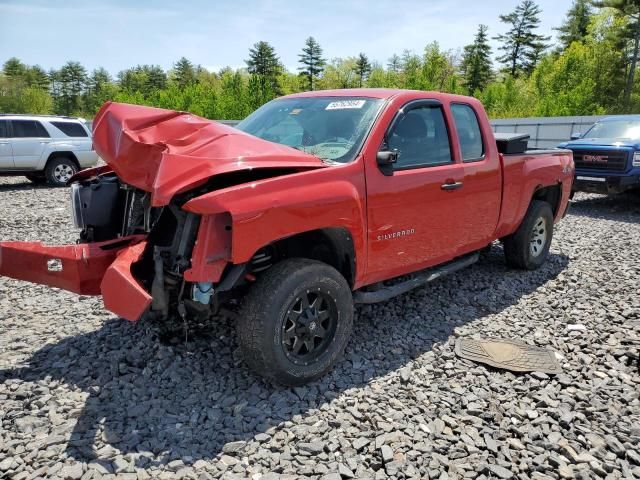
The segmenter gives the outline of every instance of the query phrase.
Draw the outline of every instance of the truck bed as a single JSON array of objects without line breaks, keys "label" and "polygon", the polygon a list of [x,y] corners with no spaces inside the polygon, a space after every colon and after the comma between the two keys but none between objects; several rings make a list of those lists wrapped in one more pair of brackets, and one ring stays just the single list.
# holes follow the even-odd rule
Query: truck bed
[{"label": "truck bed", "polygon": [[[555,149],[527,149],[526,151],[516,154],[500,154],[503,173],[503,191],[500,220],[496,235],[500,238],[513,233],[520,223],[531,201],[532,195],[543,185],[560,185],[562,196],[569,196],[572,182],[566,179],[573,177],[573,167],[572,154],[571,150]],[[556,222],[565,212],[554,212]]]}]

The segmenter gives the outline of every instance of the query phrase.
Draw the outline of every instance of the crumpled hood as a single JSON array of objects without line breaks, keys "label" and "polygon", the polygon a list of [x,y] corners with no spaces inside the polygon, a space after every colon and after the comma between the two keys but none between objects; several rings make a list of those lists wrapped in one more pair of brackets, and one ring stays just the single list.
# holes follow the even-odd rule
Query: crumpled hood
[{"label": "crumpled hood", "polygon": [[263,140],[226,125],[187,113],[135,105],[106,102],[95,117],[93,125],[93,140],[95,149],[99,155],[124,182],[151,193],[152,206],[166,205],[175,194],[202,184],[211,176],[244,170],[292,168],[292,172],[327,167],[319,158],[290,147]]}]

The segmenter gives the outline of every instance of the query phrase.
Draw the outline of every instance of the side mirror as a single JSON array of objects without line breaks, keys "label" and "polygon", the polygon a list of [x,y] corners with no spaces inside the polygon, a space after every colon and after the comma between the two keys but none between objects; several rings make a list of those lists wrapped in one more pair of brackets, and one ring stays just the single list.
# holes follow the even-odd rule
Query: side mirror
[{"label": "side mirror", "polygon": [[570,137],[571,140],[576,140],[581,138],[582,134],[580,133],[572,133]]},{"label": "side mirror", "polygon": [[382,174],[386,176],[393,176],[393,165],[397,162],[398,156],[398,152],[394,151],[382,150],[377,153],[376,158],[378,166]]},{"label": "side mirror", "polygon": [[398,152],[394,151],[379,151],[376,156],[377,164],[380,166],[388,166],[393,164],[397,162],[398,156]]}]

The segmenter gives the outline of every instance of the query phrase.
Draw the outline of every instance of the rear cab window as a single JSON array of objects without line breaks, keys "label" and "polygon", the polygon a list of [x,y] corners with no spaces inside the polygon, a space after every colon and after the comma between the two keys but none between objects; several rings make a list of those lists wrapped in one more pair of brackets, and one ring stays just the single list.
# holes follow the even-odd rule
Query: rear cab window
[{"label": "rear cab window", "polygon": [[88,134],[84,127],[80,123],[72,122],[56,121],[52,121],[49,123],[69,137],[88,137]]},{"label": "rear cab window", "polygon": [[485,150],[481,130],[477,116],[473,108],[467,104],[455,103],[451,105],[451,110],[458,136],[463,162],[469,162],[478,161],[484,159]]},{"label": "rear cab window", "polygon": [[39,121],[31,120],[12,120],[13,134],[13,138],[35,138],[50,137],[49,133]]}]

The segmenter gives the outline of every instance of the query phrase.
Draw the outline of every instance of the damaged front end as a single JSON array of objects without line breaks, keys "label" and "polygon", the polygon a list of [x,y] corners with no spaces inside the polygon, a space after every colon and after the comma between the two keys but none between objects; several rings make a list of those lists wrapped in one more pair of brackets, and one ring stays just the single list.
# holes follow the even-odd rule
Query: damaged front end
[{"label": "damaged front end", "polygon": [[[175,196],[166,206],[152,206],[150,193],[123,183],[113,172],[76,183],[72,187],[72,204],[76,226],[81,229],[81,241],[102,242],[108,237],[129,238],[145,238],[138,244],[125,247],[105,274],[101,287],[105,307],[125,318],[135,320],[147,311],[162,320],[175,313],[192,317],[206,317],[217,310],[219,297],[212,286],[220,280],[228,265],[230,250],[230,216],[225,214],[204,217],[181,209],[184,203],[198,194],[198,190]],[[123,285],[129,280],[130,286]]]},{"label": "damaged front end", "polygon": [[131,105],[106,103],[94,119],[94,143],[96,150],[108,165],[80,172],[71,181],[73,222],[81,232],[76,245],[49,246],[36,242],[0,241],[0,275],[64,289],[83,295],[102,295],[107,309],[128,320],[135,321],[148,311],[163,319],[174,314],[204,317],[214,312],[232,289],[251,279],[252,272],[268,263],[270,256],[266,251],[258,252],[252,261],[236,265],[231,262],[232,217],[228,212],[202,215],[181,208],[190,200],[216,190],[281,175],[326,167],[319,159],[291,148],[262,140],[229,127],[185,113]]},{"label": "damaged front end", "polygon": [[[211,300],[212,292],[200,292],[217,279],[215,275],[207,278],[208,282],[190,282],[185,279],[185,272],[191,272],[186,276],[192,278],[215,273],[205,267],[217,262],[205,262],[204,268],[192,269],[191,259],[202,216],[181,210],[179,199],[161,207],[151,207],[149,193],[123,183],[113,172],[106,172],[93,177],[79,180],[71,186],[73,220],[80,233],[78,243],[74,245],[48,246],[38,242],[0,242],[0,275],[64,289],[82,295],[102,295],[107,309],[128,320],[135,321],[148,311],[164,318],[172,312],[211,313],[214,304]],[[222,253],[218,258],[220,276],[228,261]],[[203,247],[211,248],[211,242],[204,238]],[[224,232],[225,224],[215,225]],[[206,224],[216,219],[207,217]]]}]

